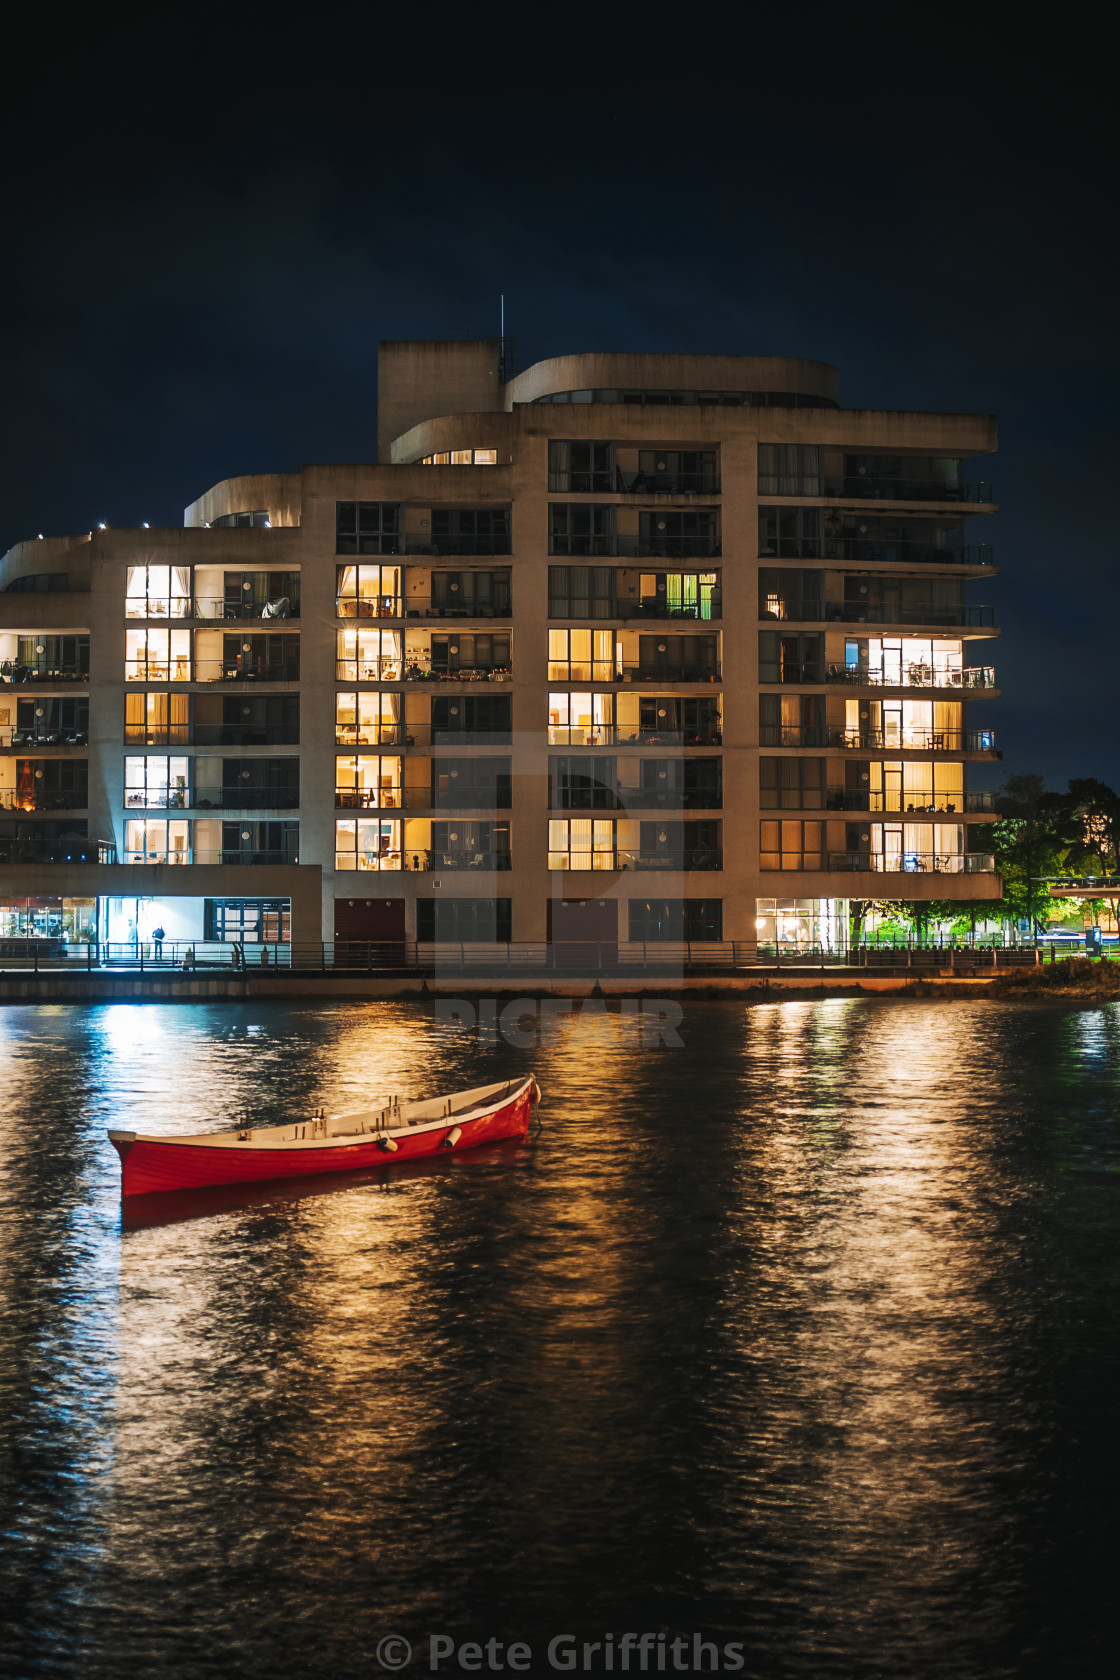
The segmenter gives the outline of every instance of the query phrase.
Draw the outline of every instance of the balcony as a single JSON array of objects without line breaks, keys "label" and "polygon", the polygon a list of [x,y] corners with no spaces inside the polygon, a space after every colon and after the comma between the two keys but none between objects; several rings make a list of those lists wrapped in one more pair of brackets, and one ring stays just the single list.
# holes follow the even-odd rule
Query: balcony
[{"label": "balcony", "polygon": [[951,689],[995,689],[994,667],[938,668],[922,663],[909,663],[905,670],[889,671],[881,667],[828,664],[826,680],[829,684],[841,684],[859,687],[924,688]]},{"label": "balcony", "polygon": [[474,601],[459,603],[436,601],[429,595],[410,594],[406,596],[387,596],[359,599],[340,597],[336,599],[336,613],[339,618],[378,619],[422,618],[440,620],[479,620],[508,619],[512,617],[512,608],[508,601],[500,603]]},{"label": "balcony", "polygon": [[483,873],[491,871],[508,871],[512,868],[511,852],[504,850],[472,851],[453,852],[418,849],[405,851],[403,855],[405,871],[452,873],[456,872]]},{"label": "balcony", "polygon": [[121,862],[139,865],[200,865],[205,864],[258,866],[262,865],[293,866],[298,863],[298,854],[293,855],[282,850],[244,850],[185,848],[172,850],[124,851],[121,855]]},{"label": "balcony", "polygon": [[721,475],[714,470],[663,472],[628,471],[616,469],[617,492],[630,495],[712,495],[721,493]]},{"label": "balcony", "polygon": [[818,622],[849,624],[932,626],[954,628],[994,628],[994,607],[987,605],[962,605],[958,607],[902,606],[895,604],[871,604],[800,599],[794,598],[760,603],[759,621]]},{"label": "balcony", "polygon": [[190,743],[203,746],[295,745],[299,742],[298,725],[231,725],[196,722],[190,732],[179,726],[170,726],[166,729],[126,726],[125,735],[127,745],[180,745]]},{"label": "balcony", "polygon": [[433,557],[453,556],[462,557],[499,557],[512,555],[512,537],[508,534],[475,534],[410,533],[395,549],[382,549],[382,553],[403,553]]},{"label": "balcony", "polygon": [[900,854],[877,854],[854,851],[829,854],[829,870],[842,872],[959,874],[966,873],[994,873],[996,865],[993,853],[928,853],[904,852]]},{"label": "balcony", "polygon": [[864,564],[869,563],[991,567],[995,564],[992,544],[965,545],[948,548],[919,542],[881,541],[875,538],[849,538],[789,537],[759,544],[759,559],[812,559]]},{"label": "balcony", "polygon": [[56,864],[79,863],[111,864],[118,861],[114,842],[91,839],[81,836],[65,836],[52,839],[28,838],[0,838],[0,864]]},{"label": "balcony", "polygon": [[[285,595],[263,602],[232,600],[221,597],[194,597],[190,604],[190,616],[195,619],[233,621],[270,621],[296,619],[300,618],[300,601],[298,592],[293,595]],[[132,603],[127,603],[126,608],[127,616],[139,616],[131,611]]]},{"label": "balcony", "polygon": [[823,495],[837,499],[861,499],[986,504],[994,502],[993,488],[989,481],[951,485],[939,480],[900,478],[880,478],[861,474],[826,477]]},{"label": "balcony", "polygon": [[866,789],[852,789],[830,786],[827,793],[826,808],[832,810],[871,812],[896,816],[906,816],[934,814],[953,815],[968,809],[967,796],[960,794],[951,797],[947,795],[930,795],[925,803],[908,803],[905,807],[885,805],[885,795],[880,790],[873,793]]},{"label": "balcony", "polygon": [[551,855],[564,862],[550,862],[550,868],[567,873],[623,871],[668,873],[721,871],[723,867],[722,852],[709,848],[695,848],[687,852],[678,851],[649,855],[629,850],[597,850],[584,853],[559,852]]},{"label": "balcony", "polygon": [[579,725],[550,724],[548,728],[548,743],[555,746],[654,745],[716,746],[722,745],[722,733],[719,727],[699,727],[692,729],[675,729],[663,726],[653,729],[621,727],[607,724]]},{"label": "balcony", "polygon": [[[623,665],[619,674],[612,680],[658,684],[665,683],[713,683],[721,681],[721,667],[718,663],[710,666],[700,667],[673,665],[659,663],[655,666]],[[585,680],[562,678],[558,680]]]},{"label": "balcony", "polygon": [[89,671],[72,664],[53,665],[41,664],[27,664],[6,660],[0,666],[0,684],[15,686],[41,686],[89,682]]},{"label": "balcony", "polygon": [[965,811],[971,813],[990,813],[998,817],[997,800],[999,796],[994,792],[977,790],[965,792]]},{"label": "balcony", "polygon": [[0,790],[0,809],[28,812],[65,811],[81,811],[87,809],[88,789],[83,788],[70,790],[21,792],[11,789]]},{"label": "balcony", "polygon": [[193,808],[200,810],[222,809],[233,810],[283,810],[298,809],[300,802],[299,788],[231,787],[217,788],[197,788],[193,797]]},{"label": "balcony", "polygon": [[403,809],[412,810],[431,810],[433,803],[431,791],[428,787],[357,788],[353,786],[335,786],[335,809],[379,810],[394,811]]},{"label": "balcony", "polygon": [[[827,745],[849,750],[868,750],[880,752],[964,752],[983,753],[995,757],[1003,756],[996,750],[994,732],[990,730],[958,730],[928,731],[913,729],[903,731],[875,729],[848,729],[842,726],[829,726]],[[798,745],[783,739],[781,745]]]}]

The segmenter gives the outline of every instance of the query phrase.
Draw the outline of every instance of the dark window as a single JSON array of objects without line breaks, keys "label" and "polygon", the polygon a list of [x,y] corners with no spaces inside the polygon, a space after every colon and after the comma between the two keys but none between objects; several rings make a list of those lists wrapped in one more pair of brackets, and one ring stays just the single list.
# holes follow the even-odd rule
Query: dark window
[{"label": "dark window", "polygon": [[223,637],[222,676],[229,679],[247,678],[297,681],[300,673],[300,641],[298,632],[270,634],[226,633]]},{"label": "dark window", "polygon": [[953,626],[972,622],[965,604],[965,583],[963,579],[950,577],[894,577],[870,574],[844,576],[844,607],[829,608],[830,615],[851,622],[918,624],[923,623]]},{"label": "dark window", "polygon": [[722,862],[722,822],[716,818],[690,821],[641,821],[640,826],[640,862],[642,866],[681,869],[721,868]]},{"label": "dark window", "polygon": [[639,775],[639,785],[636,789],[629,785],[622,789],[622,802],[627,808],[642,809],[657,807],[684,809],[720,808],[722,804],[722,761],[718,758],[689,759],[676,757],[665,759],[642,759],[636,767]]},{"label": "dark window", "polygon": [[813,394],[784,392],[705,391],[693,389],[672,390],[640,390],[617,388],[595,388],[546,394],[534,400],[536,404],[619,404],[643,406],[702,406],[812,408],[835,409],[840,405],[833,399]]},{"label": "dark window", "polygon": [[49,698],[37,696],[32,699],[18,698],[16,704],[16,727],[10,744],[17,747],[37,743],[45,745],[70,744],[84,744],[88,741],[89,698]]},{"label": "dark window", "polygon": [[594,493],[611,493],[615,488],[614,445],[607,442],[549,440],[549,490],[557,492]]},{"label": "dark window", "polygon": [[639,636],[639,671],[642,679],[666,679],[701,680],[719,675],[718,638],[715,634],[705,635],[644,634]]},{"label": "dark window", "polygon": [[619,489],[629,493],[683,494],[716,493],[720,490],[717,456],[714,451],[638,450],[638,473],[620,474]]},{"label": "dark window", "polygon": [[631,941],[657,942],[722,941],[722,900],[682,899],[663,901],[651,901],[631,899],[629,903],[629,937]]},{"label": "dark window", "polygon": [[549,553],[553,555],[588,556],[606,556],[616,553],[615,508],[610,504],[551,503],[549,507]]},{"label": "dark window", "polygon": [[44,678],[88,680],[90,639],[88,635],[58,635],[41,633],[34,635],[19,635],[17,641],[17,658],[14,669],[7,660],[0,669],[4,676],[16,681],[25,680],[28,675]]},{"label": "dark window", "polygon": [[763,496],[818,496],[823,493],[821,451],[819,446],[799,444],[760,444],[758,448],[758,495]]},{"label": "dark window", "polygon": [[511,639],[509,634],[469,633],[455,631],[444,635],[432,635],[430,652],[431,668],[434,672],[449,674],[458,671],[478,670],[486,672],[509,669],[511,661]]},{"label": "dark window", "polygon": [[69,574],[65,572],[28,574],[14,579],[5,586],[5,592],[18,593],[32,593],[65,592],[71,589]]},{"label": "dark window", "polygon": [[760,724],[760,742],[761,746],[825,746],[825,719],[823,698],[818,696],[761,694],[759,698]]},{"label": "dark window", "polygon": [[210,768],[209,762],[201,757],[194,760],[197,784],[196,804],[200,807],[212,802],[217,792],[221,804],[226,807],[283,809],[299,807],[299,760],[295,758],[276,758],[254,757],[249,759],[229,758],[221,759],[221,785],[212,789],[203,785],[203,773]]},{"label": "dark window", "polygon": [[785,634],[774,631],[759,631],[759,683],[802,683],[819,682],[823,679],[824,637],[821,633],[796,633]]},{"label": "dark window", "polygon": [[468,555],[505,555],[511,553],[510,512],[508,508],[495,509],[433,509],[431,515],[431,544],[438,552]]},{"label": "dark window", "polygon": [[716,698],[688,699],[676,696],[641,696],[639,700],[639,730],[641,739],[654,744],[658,742],[692,745],[718,745],[721,740],[720,703]]},{"label": "dark window", "polygon": [[[239,695],[199,695],[194,697],[194,742],[199,745],[226,746],[299,744],[300,700],[298,695]],[[171,695],[171,701],[187,697]]]},{"label": "dark window", "polygon": [[550,805],[555,810],[615,810],[619,805],[616,778],[616,762],[614,756],[564,756],[550,758]]},{"label": "dark window", "polygon": [[398,553],[403,551],[403,526],[402,511],[399,504],[374,502],[338,502],[336,506],[336,552],[342,554],[371,554]]},{"label": "dark window", "polygon": [[838,482],[830,476],[826,493],[837,496],[936,501],[956,501],[964,496],[962,462],[957,458],[949,457],[878,454],[844,454],[842,458],[842,474]]},{"label": "dark window", "polygon": [[834,509],[764,508],[759,510],[759,555],[764,557],[886,561],[968,561],[991,563],[990,544],[966,550],[963,546],[964,527],[959,519],[938,520],[931,517],[896,518]]},{"label": "dark window", "polygon": [[222,826],[222,863],[276,863],[293,864],[298,862],[298,841],[299,825],[297,821],[264,821],[256,819],[245,819],[237,821],[223,821]]},{"label": "dark window", "polygon": [[822,809],[825,804],[826,772],[824,759],[804,758],[764,758],[759,759],[760,803],[761,809]]},{"label": "dark window", "polygon": [[454,819],[434,820],[431,826],[432,869],[451,869],[508,868],[510,864],[510,827],[508,822]]},{"label": "dark window", "polygon": [[549,566],[549,616],[554,618],[607,619],[616,617],[616,572],[614,567]]},{"label": "dark window", "polygon": [[488,735],[495,739],[508,740],[511,732],[512,700],[511,696],[489,696],[457,695],[449,697],[433,697],[431,703],[433,744],[438,745],[465,735]]},{"label": "dark window", "polygon": [[417,900],[417,936],[419,941],[480,942],[508,942],[511,937],[511,899],[440,898]]},{"label": "dark window", "polygon": [[667,509],[641,511],[639,515],[639,554],[643,556],[659,556],[675,558],[705,558],[719,555],[718,520],[715,509],[688,511]]},{"label": "dark window", "polygon": [[269,510],[255,510],[247,512],[232,513],[221,516],[209,522],[211,528],[269,527],[270,523]]},{"label": "dark window", "polygon": [[762,871],[783,870],[819,870],[827,867],[828,860],[825,845],[826,824],[821,821],[804,821],[796,820],[764,821],[760,824],[760,867]]},{"label": "dark window", "polygon": [[509,569],[481,571],[433,571],[431,575],[431,601],[434,616],[493,617],[509,617],[511,610],[511,573]]},{"label": "dark window", "polygon": [[759,618],[764,619],[818,621],[824,618],[824,573],[819,570],[808,570],[789,568],[759,568]]},{"label": "dark window", "polygon": [[16,760],[14,789],[1,802],[15,809],[32,810],[78,808],[86,807],[88,795],[88,761],[84,759],[49,759],[37,760],[21,758]]},{"label": "dark window", "polygon": [[[223,585],[222,616],[229,619],[285,618],[299,616],[300,576],[299,572],[225,571]],[[201,617],[216,616],[207,601],[201,608]]]},{"label": "dark window", "polygon": [[511,804],[511,762],[509,758],[437,758],[433,758],[431,770],[432,803],[436,808],[491,809],[508,809]]}]

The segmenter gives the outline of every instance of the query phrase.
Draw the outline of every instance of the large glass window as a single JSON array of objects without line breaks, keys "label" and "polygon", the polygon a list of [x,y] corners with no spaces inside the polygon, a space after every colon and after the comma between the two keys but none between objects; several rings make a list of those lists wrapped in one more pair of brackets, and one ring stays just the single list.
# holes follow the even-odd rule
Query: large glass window
[{"label": "large glass window", "polygon": [[336,633],[337,647],[337,679],[341,681],[375,682],[380,681],[400,682],[402,673],[401,654],[402,637],[399,631],[356,628],[340,630]]},{"label": "large glass window", "polygon": [[141,566],[128,566],[126,577],[126,616],[144,618],[159,617],[182,618],[189,616],[191,609],[191,574],[189,566]]},{"label": "large glass window", "polygon": [[508,672],[511,664],[511,638],[509,633],[480,633],[456,631],[445,635],[432,634],[430,645],[431,668],[434,673],[450,676],[456,673],[479,673]]},{"label": "large glass window", "polygon": [[[824,619],[824,572],[791,568],[759,568],[759,617],[764,619],[818,621]],[[829,616],[840,617],[838,612]]]},{"label": "large glass window", "polygon": [[336,805],[341,808],[374,809],[400,808],[402,802],[401,779],[401,758],[360,754],[349,757],[336,757]]},{"label": "large glass window", "polygon": [[449,617],[502,618],[511,616],[510,569],[493,570],[433,571],[431,575],[431,603],[428,616]]},{"label": "large glass window", "polygon": [[760,805],[762,809],[823,809],[825,802],[826,780],[826,760],[817,758],[773,758],[761,757],[759,761]]},{"label": "large glass window", "polygon": [[89,700],[85,696],[72,698],[36,696],[29,699],[17,699],[15,709],[15,726],[8,742],[5,732],[0,732],[0,740],[15,747],[35,745],[85,745],[88,741]]},{"label": "large glass window", "polygon": [[758,448],[758,495],[763,496],[818,496],[823,493],[821,451],[819,446],[800,444],[760,444]]},{"label": "large glass window", "polygon": [[548,634],[548,677],[550,681],[579,681],[612,682],[621,674],[621,645],[616,649],[614,631],[585,629],[559,630],[549,629]]},{"label": "large glass window", "polygon": [[125,806],[155,809],[186,809],[190,804],[190,759],[185,756],[146,755],[125,757]]},{"label": "large glass window", "polygon": [[341,565],[336,568],[336,610],[339,617],[360,618],[395,617],[402,615],[400,566],[364,565]]},{"label": "large glass window", "polygon": [[15,765],[15,785],[0,789],[0,807],[24,812],[85,808],[88,798],[88,762],[85,758],[49,759],[16,758]]},{"label": "large glass window", "polygon": [[992,563],[990,545],[964,549],[964,524],[957,518],[891,517],[860,511],[772,507],[759,509],[759,556],[768,557],[887,562],[927,561]]},{"label": "large glass window", "polygon": [[549,440],[549,489],[554,492],[597,493],[611,493],[616,487],[613,444],[605,441],[561,440]]},{"label": "large glass window", "polygon": [[200,681],[258,679],[269,681],[298,681],[300,674],[300,633],[254,634],[242,631],[222,635],[222,661],[198,659],[195,664],[195,678]]},{"label": "large glass window", "polygon": [[341,692],[336,695],[336,745],[364,746],[396,745],[401,743],[402,731],[399,720],[400,696],[394,693],[374,692]]},{"label": "large glass window", "polygon": [[718,515],[714,509],[679,511],[666,508],[641,512],[639,516],[639,554],[646,556],[662,556],[681,559],[714,557],[721,552],[718,531]]},{"label": "large glass window", "polygon": [[511,730],[512,701],[510,696],[491,696],[457,695],[449,698],[432,697],[431,712],[433,743],[437,745],[451,742],[462,736],[488,736],[496,742],[509,740]]},{"label": "large glass window", "polygon": [[719,572],[694,573],[672,572],[647,572],[639,575],[639,612],[642,617],[661,619],[689,619],[710,620],[722,617],[722,591]]},{"label": "large glass window", "polygon": [[637,670],[642,680],[686,681],[714,680],[720,673],[717,635],[687,635],[663,633],[639,635],[639,654]]},{"label": "large glass window", "polygon": [[391,554],[404,552],[403,520],[401,506],[395,503],[365,502],[341,502],[336,504],[336,554]]},{"label": "large glass window", "polygon": [[759,696],[760,742],[761,746],[776,746],[795,747],[825,745],[825,718],[823,698],[817,696],[764,694]]},{"label": "large glass window", "polygon": [[613,740],[614,712],[614,696],[609,693],[549,692],[549,745],[592,746]]},{"label": "large glass window", "polygon": [[629,899],[629,939],[635,942],[701,942],[722,940],[722,901],[717,899],[678,899],[666,901]]},{"label": "large glass window", "polygon": [[433,869],[459,870],[488,869],[507,869],[511,867],[509,822],[496,823],[483,820],[454,819],[433,821],[431,827],[431,865]]},{"label": "large glass window", "polygon": [[[613,871],[622,866],[618,853],[617,823],[615,819],[570,818],[549,820],[548,864],[549,870],[588,870]],[[621,826],[628,830],[635,826],[625,822]]]},{"label": "large glass window", "polygon": [[550,758],[550,805],[555,810],[615,810],[619,804],[616,776],[616,761],[614,757],[580,755]]},{"label": "large glass window", "polygon": [[782,633],[774,631],[759,631],[759,683],[815,683],[824,680],[824,636],[819,633]]},{"label": "large glass window", "polygon": [[549,566],[549,616],[555,618],[603,619],[616,617],[616,572],[614,567]]},{"label": "large glass window", "polygon": [[431,545],[440,553],[471,555],[504,555],[511,553],[510,512],[509,508],[491,509],[433,509],[431,513]]},{"label": "large glass window", "polygon": [[144,629],[125,629],[126,647],[125,680],[130,682],[141,681],[191,681],[191,660],[190,631],[186,629],[148,628]]},{"label": "large glass window", "polygon": [[609,504],[549,504],[549,553],[553,555],[588,556],[608,556],[616,553],[615,508]]},{"label": "large glass window", "polygon": [[[298,744],[300,724],[300,699],[298,695],[247,695],[243,692],[236,695],[199,695],[193,698],[193,739],[199,746],[232,746]],[[176,699],[173,695],[170,703],[174,707]]]},{"label": "large glass window", "polygon": [[336,822],[335,868],[344,871],[366,871],[399,870],[401,866],[400,835],[400,821],[381,818],[338,818]]},{"label": "large glass window", "polygon": [[420,898],[417,902],[417,938],[423,942],[485,943],[510,941],[511,936],[511,899]]},{"label": "large glass window", "polygon": [[511,760],[507,757],[483,758],[447,758],[437,757],[432,760],[432,802],[435,807],[477,809],[506,809],[511,805]]},{"label": "large glass window", "polygon": [[826,826],[822,821],[782,820],[778,821],[763,821],[760,826],[760,867],[762,871],[785,870],[819,870],[827,867]]},{"label": "large glass window", "polygon": [[190,842],[190,823],[184,819],[144,818],[127,820],[125,824],[125,862],[132,863],[187,864],[191,861]]},{"label": "large glass window", "polygon": [[207,940],[258,944],[263,943],[287,943],[290,939],[290,899],[206,899],[204,905],[204,935]]},{"label": "large glass window", "polygon": [[0,667],[0,682],[20,682],[30,676],[54,681],[89,681],[89,635],[58,635],[41,633],[16,636],[16,662],[6,659]]},{"label": "large glass window", "polygon": [[134,693],[125,694],[125,744],[130,745],[160,745],[187,744],[190,739],[190,712],[191,696],[185,693]]}]

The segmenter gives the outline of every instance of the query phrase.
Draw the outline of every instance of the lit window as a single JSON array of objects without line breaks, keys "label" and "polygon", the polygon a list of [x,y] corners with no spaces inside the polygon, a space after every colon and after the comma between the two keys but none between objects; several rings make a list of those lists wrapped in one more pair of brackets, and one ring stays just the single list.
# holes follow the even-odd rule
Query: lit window
[{"label": "lit window", "polygon": [[336,820],[336,844],[335,867],[341,871],[366,871],[397,870],[401,869],[400,822],[395,820],[351,818]]}]

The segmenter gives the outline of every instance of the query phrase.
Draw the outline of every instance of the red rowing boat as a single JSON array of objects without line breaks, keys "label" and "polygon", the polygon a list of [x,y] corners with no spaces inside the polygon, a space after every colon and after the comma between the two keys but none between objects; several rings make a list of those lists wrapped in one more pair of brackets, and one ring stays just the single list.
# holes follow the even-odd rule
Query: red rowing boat
[{"label": "red rowing boat", "polygon": [[179,1137],[161,1137],[110,1129],[108,1135],[122,1161],[122,1196],[344,1171],[434,1155],[441,1151],[457,1151],[528,1133],[532,1104],[540,1100],[540,1090],[532,1074],[520,1080],[483,1086],[424,1102],[402,1102],[396,1097],[380,1108],[329,1116],[321,1112],[305,1120],[272,1127],[247,1127]]}]

